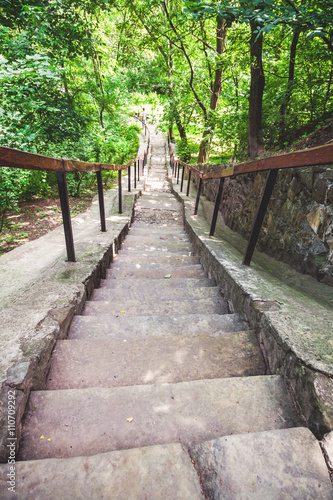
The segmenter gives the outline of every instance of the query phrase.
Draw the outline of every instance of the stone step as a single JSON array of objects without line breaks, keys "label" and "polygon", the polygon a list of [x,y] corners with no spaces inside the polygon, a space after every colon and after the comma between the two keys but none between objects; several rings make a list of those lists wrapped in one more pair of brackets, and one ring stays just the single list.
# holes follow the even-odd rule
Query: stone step
[{"label": "stone step", "polygon": [[21,462],[16,462],[16,493],[10,493],[7,489],[7,480],[8,466],[0,464],[0,498],[4,500],[22,499],[27,500],[45,500],[49,499],[64,500],[81,500],[85,499],[94,500],[143,500],[147,499],[198,500],[204,500],[199,479],[187,452],[182,445],[178,443],[117,451],[97,455],[60,459],[50,459]]},{"label": "stone step", "polygon": [[206,278],[199,279],[191,278],[188,279],[184,278],[174,278],[173,276],[169,279],[164,278],[160,279],[156,279],[149,281],[146,279],[123,279],[111,280],[107,279],[101,280],[100,287],[103,288],[108,288],[114,290],[133,290],[133,292],[139,291],[141,289],[146,288],[147,290],[152,289],[179,288],[194,289],[199,288],[216,287],[216,283],[215,280]]},{"label": "stone step", "polygon": [[194,301],[191,299],[177,300],[169,299],[164,302],[153,299],[145,301],[139,300],[129,300],[125,297],[120,301],[104,301],[100,300],[94,301],[87,301],[82,315],[107,315],[116,317],[125,314],[128,316],[147,315],[145,316],[158,315],[174,315],[179,314],[183,315],[202,314],[228,314],[228,306],[226,301],[221,297],[202,299],[199,301]]},{"label": "stone step", "polygon": [[190,244],[179,248],[169,250],[168,248],[161,246],[157,247],[151,246],[140,247],[136,249],[133,246],[130,250],[123,247],[118,251],[117,256],[122,257],[130,258],[131,254],[135,258],[155,258],[159,257],[163,258],[166,257],[170,258],[174,258],[178,256],[195,256],[194,252]]},{"label": "stone step", "polygon": [[[195,269],[178,269],[176,268],[170,271],[171,266],[165,265],[165,267],[161,269],[149,269],[145,270],[135,269],[108,269],[106,275],[107,279],[111,279],[113,280],[120,279],[125,280],[123,279],[176,279],[185,278],[202,279],[206,278],[206,273],[203,271],[201,266]],[[166,278],[164,277],[171,275],[170,278]]]},{"label": "stone step", "polygon": [[150,234],[145,235],[127,235],[122,247],[123,248],[134,247],[139,247],[146,246],[144,247],[158,246],[162,246],[168,248],[171,250],[178,246],[178,247],[192,250],[192,245],[188,238],[184,236],[182,237],[175,236],[169,237],[163,237],[158,235]]},{"label": "stone step", "polygon": [[150,197],[143,195],[143,197],[139,198],[136,203],[135,208],[138,209],[149,209],[173,211],[177,211],[177,212],[181,210],[181,204],[175,198],[167,197]]},{"label": "stone step", "polygon": [[203,335],[194,338],[186,337],[166,337],[147,339],[101,339],[94,342],[87,340],[66,340],[58,341],[51,360],[51,367],[48,377],[46,386],[48,390],[70,389],[94,387],[116,387],[134,385],[173,383],[203,379],[238,377],[260,375],[264,375],[266,370],[262,354],[256,337],[252,331],[232,333],[216,338]]},{"label": "stone step", "polygon": [[199,444],[189,451],[202,482],[205,498],[236,500],[242,499],[253,500],[289,499],[300,500],[306,499],[327,500],[333,498],[333,491],[326,464],[321,451],[319,444],[311,432],[305,428],[294,428],[239,435],[227,436]]},{"label": "stone step", "polygon": [[188,253],[193,251],[192,244],[188,242],[182,242],[171,244],[168,242],[164,242],[162,238],[159,241],[151,242],[148,244],[139,244],[134,241],[125,241],[122,246],[120,251],[123,253],[127,253],[136,252],[136,253],[143,252],[155,252],[175,254],[184,252]]},{"label": "stone step", "polygon": [[188,315],[152,316],[138,316],[132,317],[121,314],[116,318],[108,316],[74,316],[69,332],[68,339],[86,339],[93,340],[101,338],[119,338],[123,339],[140,338],[157,338],[162,336],[171,337],[180,335],[184,336],[193,337],[197,335],[208,335],[214,337],[218,337],[227,333],[247,330],[247,324],[236,314],[218,315],[192,314],[190,322]]},{"label": "stone step", "polygon": [[149,235],[151,234],[159,236],[162,235],[162,237],[167,236],[182,235],[188,239],[188,236],[184,229],[182,224],[176,225],[178,226],[172,225],[173,226],[167,225],[160,225],[152,224],[141,222],[134,222],[129,229],[128,236],[139,235]]},{"label": "stone step", "polygon": [[180,270],[195,270],[202,271],[202,265],[194,263],[196,259],[193,260],[185,258],[183,261],[179,261],[175,260],[175,263],[169,260],[162,260],[162,262],[157,261],[152,258],[152,262],[141,262],[136,261],[132,262],[130,260],[116,259],[111,264],[110,270],[114,271],[118,270],[123,271],[133,271],[156,270],[162,270],[166,273],[172,274],[173,271]]},{"label": "stone step", "polygon": [[127,449],[174,442],[179,442],[190,448],[203,441],[229,435],[293,427],[297,425],[294,409],[281,377],[276,375],[206,380],[157,385],[141,385],[124,387],[76,389],[53,391],[35,391],[30,395],[19,455],[19,460],[34,460],[46,458],[62,458],[97,454],[122,449]]},{"label": "stone step", "polygon": [[147,180],[145,184],[145,191],[150,192],[148,193],[154,192],[161,193],[170,192],[170,186],[168,182],[164,180],[156,179],[151,179],[147,179]]},{"label": "stone step", "polygon": [[196,264],[200,264],[200,259],[196,256],[188,256],[166,255],[162,255],[155,253],[153,254],[133,252],[134,253],[126,255],[124,254],[121,255],[117,254],[114,258],[112,263],[112,267],[117,263],[121,264],[130,263],[134,265],[146,265],[148,264],[153,266],[158,265],[165,264],[169,264],[173,266],[184,266]]},{"label": "stone step", "polygon": [[171,231],[163,226],[163,230],[162,231],[146,229],[142,227],[137,230],[132,225],[132,231],[131,229],[125,239],[136,241],[139,243],[140,239],[145,240],[145,239],[149,240],[152,239],[158,241],[165,241],[169,243],[190,242],[189,236],[182,230],[180,225],[178,232]]},{"label": "stone step", "polygon": [[[159,280],[152,280],[143,285],[141,283],[139,287],[132,287],[128,284],[123,288],[114,289],[105,287],[94,290],[91,300],[114,301],[132,300],[145,301],[154,299],[159,301],[172,300],[177,300],[190,299],[194,301],[205,299],[212,297],[221,297],[219,287],[184,288],[164,287],[159,287]],[[130,280],[131,282],[140,280]],[[106,280],[108,284],[111,281]]]},{"label": "stone step", "polygon": [[175,195],[173,194],[169,191],[170,192],[160,193],[155,193],[153,192],[148,194],[148,193],[143,192],[142,197],[138,198],[138,201],[142,199],[153,199],[157,200],[162,199],[171,200],[175,200]]}]

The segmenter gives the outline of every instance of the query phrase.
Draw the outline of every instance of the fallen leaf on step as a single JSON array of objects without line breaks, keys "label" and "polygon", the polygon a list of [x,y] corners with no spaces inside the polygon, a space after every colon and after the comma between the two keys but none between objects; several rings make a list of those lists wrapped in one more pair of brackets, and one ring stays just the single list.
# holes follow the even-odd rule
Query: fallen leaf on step
[{"label": "fallen leaf on step", "polygon": [[127,420],[130,424],[133,420],[133,418],[128,418]]},{"label": "fallen leaf on step", "polygon": [[40,438],[40,439],[44,439],[44,438],[43,434]]},{"label": "fallen leaf on step", "polygon": [[125,311],[120,311],[121,313],[125,313]]},{"label": "fallen leaf on step", "polygon": [[48,438],[47,441],[51,441],[51,438]]},{"label": "fallen leaf on step", "polygon": [[171,274],[168,274],[163,277],[168,279],[169,278],[171,278]]}]

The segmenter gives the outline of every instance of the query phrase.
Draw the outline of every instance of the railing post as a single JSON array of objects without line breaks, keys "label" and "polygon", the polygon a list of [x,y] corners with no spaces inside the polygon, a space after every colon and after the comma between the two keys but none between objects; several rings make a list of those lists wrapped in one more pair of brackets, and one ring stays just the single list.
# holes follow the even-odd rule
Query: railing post
[{"label": "railing post", "polygon": [[218,212],[221,200],[224,182],[224,178],[220,178],[219,186],[217,195],[215,203],[214,211],[212,219],[210,232],[210,236],[214,236],[215,229],[217,220]]},{"label": "railing post", "polygon": [[140,161],[139,159],[137,172],[138,176],[137,174],[137,180],[140,181]]},{"label": "railing post", "polygon": [[203,179],[201,177],[199,180],[199,184],[197,194],[196,200],[195,207],[194,215],[197,215],[199,203]]},{"label": "railing post", "polygon": [[96,173],[97,177],[98,192],[99,202],[100,216],[101,226],[101,230],[102,232],[106,232],[105,210],[104,201],[103,187],[102,180],[102,176],[101,171],[97,171]]},{"label": "railing post", "polygon": [[119,205],[119,214],[122,214],[122,182],[121,169],[119,169],[118,172],[118,187]]},{"label": "railing post", "polygon": [[189,196],[190,187],[191,175],[191,170],[189,170],[188,176],[187,191],[186,195]]},{"label": "railing post", "polygon": [[128,192],[131,192],[131,163],[128,168]]},{"label": "railing post", "polygon": [[137,165],[137,161],[135,161],[134,164],[134,188],[136,189],[137,186],[136,181],[136,177],[137,177],[136,173]]},{"label": "railing post", "polygon": [[277,177],[279,169],[270,170],[266,183],[265,187],[257,213],[253,223],[250,236],[248,241],[246,250],[242,264],[248,266],[250,265],[251,261],[255,248],[259,235],[260,231],[266,212],[270,199]]},{"label": "railing post", "polygon": [[185,167],[183,166],[182,172],[181,183],[180,192],[182,192],[183,188],[184,179],[185,171]]},{"label": "railing post", "polygon": [[177,184],[179,184],[179,179],[180,169],[180,165],[178,162],[177,166],[178,164],[178,169],[176,166],[177,170]]},{"label": "railing post", "polygon": [[69,262],[76,262],[74,244],[71,222],[67,188],[66,175],[65,171],[58,171],[56,172],[62,213],[63,222],[65,237],[67,253],[67,257]]}]

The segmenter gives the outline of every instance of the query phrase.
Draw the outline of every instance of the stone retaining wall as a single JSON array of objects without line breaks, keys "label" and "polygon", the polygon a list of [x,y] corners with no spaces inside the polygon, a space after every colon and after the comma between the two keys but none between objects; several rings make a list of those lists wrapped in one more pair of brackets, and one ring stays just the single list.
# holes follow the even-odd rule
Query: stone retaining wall
[{"label": "stone retaining wall", "polygon": [[[328,285],[333,286],[333,166],[324,167],[319,167],[291,169],[280,171],[277,180],[261,232],[257,247],[258,249],[279,260],[286,262],[300,272],[308,274]],[[245,238],[248,238],[268,173],[263,172],[254,174],[248,174],[230,179],[226,179],[220,208],[226,224]],[[219,181],[215,180],[203,181],[202,192],[208,200],[215,201]],[[202,165],[204,171],[212,171],[222,168],[216,164]]]}]

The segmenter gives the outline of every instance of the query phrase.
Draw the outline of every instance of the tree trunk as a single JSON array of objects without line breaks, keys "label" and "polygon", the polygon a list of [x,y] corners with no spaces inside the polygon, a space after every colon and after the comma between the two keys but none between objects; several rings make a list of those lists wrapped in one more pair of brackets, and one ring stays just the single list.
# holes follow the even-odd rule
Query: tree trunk
[{"label": "tree trunk", "polygon": [[284,94],[283,101],[280,107],[280,115],[279,134],[279,138],[281,142],[283,140],[286,126],[285,121],[286,110],[292,94],[294,86],[295,58],[296,60],[296,50],[300,32],[297,28],[294,33],[290,51],[289,68],[289,74],[288,79],[287,88]]},{"label": "tree trunk", "polygon": [[200,146],[198,159],[198,163],[207,163],[209,160],[210,150],[210,146],[216,123],[216,117],[215,115],[221,90],[222,86],[223,64],[222,57],[225,47],[225,42],[227,31],[227,25],[225,20],[219,15],[217,19],[216,44],[216,49],[218,60],[215,71],[213,90],[210,102],[210,110],[206,115],[205,124],[205,128]]},{"label": "tree trunk", "polygon": [[262,104],[265,81],[262,60],[262,45],[263,39],[262,34],[258,36],[256,31],[260,26],[254,21],[250,23],[251,25],[251,44],[250,48],[251,62],[251,80],[249,102],[248,134],[249,142],[249,154],[251,159],[253,159],[261,153],[263,149],[262,124]]},{"label": "tree trunk", "polygon": [[[174,97],[173,87],[172,80],[172,59],[170,55],[168,62],[168,76],[169,80],[168,85],[168,93],[170,106],[172,113],[172,117],[175,121],[180,136],[181,148],[181,155],[180,159],[186,162],[190,160],[191,156],[189,151],[187,139],[186,130],[182,123],[180,115]],[[171,129],[172,131],[172,124]]]}]

